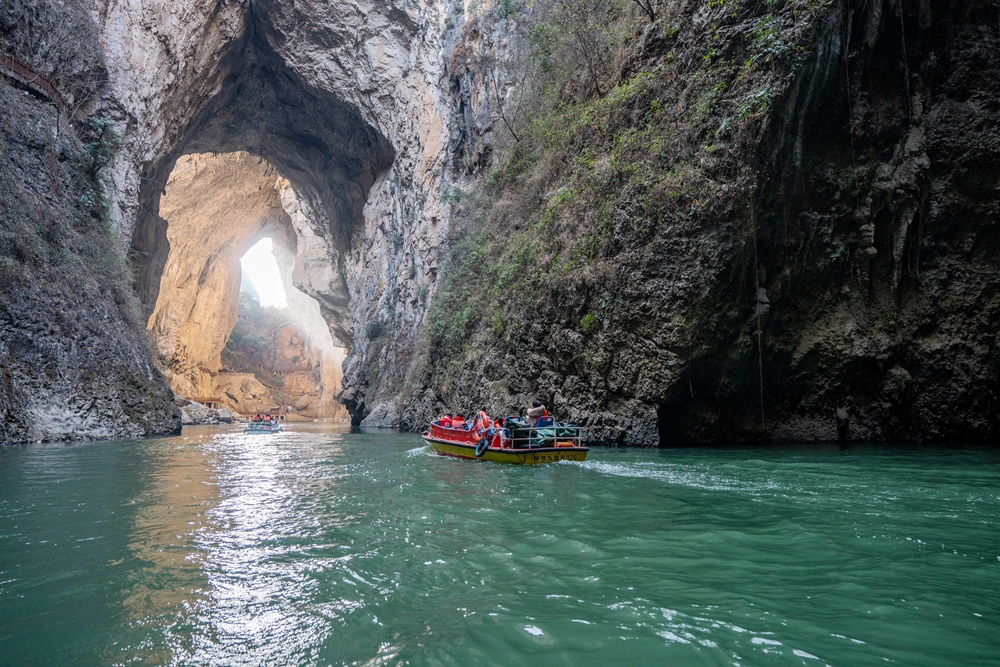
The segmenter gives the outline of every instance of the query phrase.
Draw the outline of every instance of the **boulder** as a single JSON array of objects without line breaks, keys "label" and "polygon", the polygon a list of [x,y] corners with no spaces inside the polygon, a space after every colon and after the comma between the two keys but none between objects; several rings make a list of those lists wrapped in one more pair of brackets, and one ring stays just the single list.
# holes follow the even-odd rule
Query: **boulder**
[{"label": "boulder", "polygon": [[211,424],[215,416],[215,411],[200,403],[189,401],[186,405],[181,408],[182,416],[182,424],[187,425],[194,425]]}]

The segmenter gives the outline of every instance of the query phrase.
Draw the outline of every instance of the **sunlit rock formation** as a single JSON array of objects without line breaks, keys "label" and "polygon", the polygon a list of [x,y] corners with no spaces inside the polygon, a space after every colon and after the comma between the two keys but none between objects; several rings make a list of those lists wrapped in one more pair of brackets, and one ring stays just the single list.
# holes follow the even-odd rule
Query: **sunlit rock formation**
[{"label": "sunlit rock formation", "polygon": [[165,362],[168,378],[175,391],[189,398],[214,396],[214,377],[221,366],[220,354],[236,322],[241,274],[238,260],[263,236],[280,238],[290,233],[289,222],[282,209],[275,186],[277,177],[267,173],[270,166],[244,152],[218,155],[198,154],[184,156],[176,165],[160,200],[160,214],[167,222],[167,239],[170,250],[161,278],[158,299],[149,320],[148,328]]},{"label": "sunlit rock formation", "polygon": [[[179,155],[193,152],[246,151],[266,160],[287,183],[281,196],[298,236],[295,284],[318,301],[331,333],[349,347],[345,397],[358,418],[371,411],[372,397],[390,398],[392,386],[399,386],[436,279],[440,249],[447,231],[450,208],[439,196],[449,185],[449,124],[452,108],[444,68],[446,7],[376,2],[331,7],[327,2],[230,4],[198,2],[139,11],[127,3],[109,2],[96,11],[111,81],[111,94],[122,134],[122,151],[112,170],[118,227],[132,239],[140,297],[151,314],[161,291],[170,232],[162,214],[161,190]],[[369,345],[370,322],[381,321],[381,345]],[[376,387],[369,387],[373,363],[383,369]],[[181,364],[180,374],[198,373]]]},{"label": "sunlit rock formation", "polygon": [[[292,316],[292,327],[282,330],[281,351],[276,356],[294,363],[295,356],[309,359],[311,366],[309,375],[295,374],[283,386],[285,393],[297,398],[291,405],[297,413],[307,417],[330,418],[348,418],[348,412],[338,398],[342,388],[343,373],[342,368],[345,357],[343,343],[333,338],[330,327],[322,315],[319,303],[296,287],[293,280],[295,262],[305,253],[293,254],[286,246],[275,244],[274,253],[288,304],[288,310]],[[311,273],[306,269],[299,269],[303,273]]]},{"label": "sunlit rock formation", "polygon": [[[159,295],[147,327],[156,344],[173,391],[193,401],[214,399],[241,413],[253,413],[291,405],[297,414],[312,418],[336,417],[346,414],[335,398],[340,389],[342,354],[320,314],[319,304],[291,284],[298,236],[282,206],[280,190],[288,187],[269,164],[244,152],[221,154],[190,154],[178,160],[160,200],[160,217],[166,221],[169,251],[161,278]],[[221,355],[237,324],[242,273],[238,260],[262,237],[271,238],[289,306],[274,314],[284,325],[267,332],[267,350],[252,350],[244,372],[223,372]],[[254,377],[253,366],[268,374],[270,386],[266,377]],[[233,361],[243,357],[231,355]]]}]

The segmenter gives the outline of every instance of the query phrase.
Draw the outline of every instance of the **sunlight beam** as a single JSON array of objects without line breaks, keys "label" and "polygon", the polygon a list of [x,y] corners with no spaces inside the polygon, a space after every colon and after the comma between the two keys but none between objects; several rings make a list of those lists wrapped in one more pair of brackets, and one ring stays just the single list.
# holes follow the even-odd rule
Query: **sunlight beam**
[{"label": "sunlight beam", "polygon": [[254,245],[241,259],[241,264],[250,281],[258,292],[261,306],[265,307],[270,306],[281,308],[287,307],[287,299],[281,281],[273,251],[273,246],[271,238],[264,238]]}]

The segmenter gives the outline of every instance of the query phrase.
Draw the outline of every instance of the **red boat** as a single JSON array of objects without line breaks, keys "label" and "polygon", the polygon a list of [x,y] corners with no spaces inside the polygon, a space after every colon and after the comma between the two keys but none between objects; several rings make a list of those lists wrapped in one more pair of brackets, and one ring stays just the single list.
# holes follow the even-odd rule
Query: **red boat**
[{"label": "red boat", "polygon": [[440,455],[505,463],[528,464],[555,462],[563,460],[583,461],[590,449],[582,445],[581,427],[561,424],[541,427],[528,427],[509,429],[492,426],[492,420],[481,411],[476,420],[458,428],[443,426],[437,421],[432,422],[422,437]]}]

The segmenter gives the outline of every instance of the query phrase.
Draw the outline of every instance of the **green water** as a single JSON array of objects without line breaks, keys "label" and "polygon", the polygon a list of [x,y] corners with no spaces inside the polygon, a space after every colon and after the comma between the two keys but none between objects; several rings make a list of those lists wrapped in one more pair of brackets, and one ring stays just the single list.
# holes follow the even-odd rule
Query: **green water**
[{"label": "green water", "polygon": [[221,429],[191,429],[174,439],[40,446],[0,451],[0,665],[835,665],[1000,665],[1000,455],[993,451],[811,448],[641,451],[593,450],[587,462],[521,468],[431,456],[416,435],[349,434],[302,427],[297,431],[252,437]]}]

